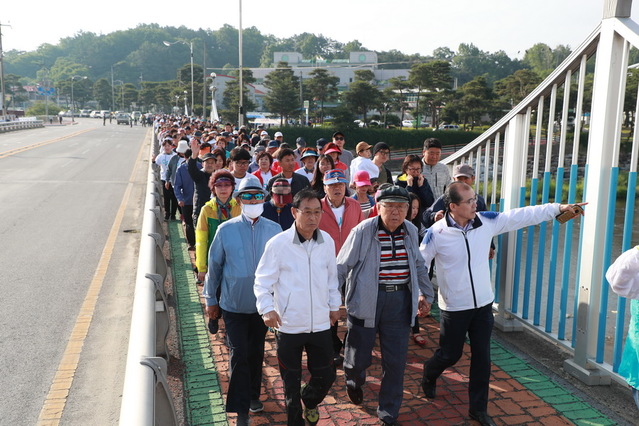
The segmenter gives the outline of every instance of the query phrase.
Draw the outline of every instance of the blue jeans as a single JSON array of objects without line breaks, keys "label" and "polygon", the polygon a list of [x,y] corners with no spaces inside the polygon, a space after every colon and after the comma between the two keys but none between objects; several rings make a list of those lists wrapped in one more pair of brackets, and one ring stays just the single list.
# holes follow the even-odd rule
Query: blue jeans
[{"label": "blue jeans", "polygon": [[364,327],[364,321],[348,314],[348,332],[346,338],[344,357],[344,368],[347,386],[354,388],[362,387],[366,379],[366,370],[372,363],[372,352],[377,334],[379,335],[382,363],[382,378],[377,413],[379,418],[387,422],[394,422],[398,417],[403,397],[403,384],[411,322],[411,292],[406,290],[387,293],[379,290],[376,309],[375,328]]}]

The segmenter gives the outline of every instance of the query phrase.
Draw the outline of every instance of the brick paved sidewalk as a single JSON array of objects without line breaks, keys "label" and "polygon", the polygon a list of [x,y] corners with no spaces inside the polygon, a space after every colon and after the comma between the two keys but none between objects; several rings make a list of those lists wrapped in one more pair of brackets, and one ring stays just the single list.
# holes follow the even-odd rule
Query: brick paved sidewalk
[{"label": "brick paved sidewalk", "polygon": [[[218,425],[235,424],[235,415],[224,413],[224,397],[228,384],[228,352],[224,342],[224,326],[221,320],[218,335],[211,337],[207,331],[200,298],[201,287],[196,285],[191,262],[192,253],[187,253],[180,222],[170,222],[169,226],[182,358],[186,365],[185,380],[186,407],[189,425]],[[488,411],[498,425],[611,425],[616,423],[494,341],[491,350],[493,363]],[[410,341],[404,387],[404,399],[398,422],[403,425],[472,425],[477,423],[468,419],[468,397],[467,390],[470,359],[470,346],[466,346],[464,355],[454,368],[447,370],[438,381],[437,398],[431,402],[424,398],[419,385],[421,379],[423,361],[431,356],[437,345],[439,334],[438,312],[435,307],[432,317],[421,319],[422,334],[428,342],[423,349]],[[320,418],[319,425],[364,425],[379,424],[376,414],[377,398],[381,377],[380,351],[376,346],[364,391],[364,402],[360,407],[351,404],[346,394],[343,370],[338,368],[336,381],[323,403],[319,406]],[[252,425],[286,425],[283,389],[276,360],[274,336],[270,331],[267,335],[262,400],[264,404],[264,412],[251,415]],[[340,335],[344,334],[343,326]]]}]

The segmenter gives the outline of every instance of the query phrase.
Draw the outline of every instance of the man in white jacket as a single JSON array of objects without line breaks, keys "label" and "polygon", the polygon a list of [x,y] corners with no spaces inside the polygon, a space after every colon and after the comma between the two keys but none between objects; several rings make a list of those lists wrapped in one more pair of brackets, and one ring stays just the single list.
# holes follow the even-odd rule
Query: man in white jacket
[{"label": "man in white jacket", "polygon": [[562,212],[575,211],[575,205],[546,204],[513,209],[503,213],[489,211],[477,212],[477,197],[471,186],[461,182],[454,182],[447,187],[444,196],[445,213],[443,218],[433,224],[424,238],[420,250],[427,266],[434,258],[439,288],[438,303],[440,310],[440,346],[432,357],[425,362],[421,386],[427,398],[435,399],[436,381],[446,368],[456,364],[463,352],[464,343],[468,334],[472,351],[469,386],[469,416],[484,426],[495,424],[487,412],[489,383],[491,366],[490,351],[490,341],[494,320],[492,310],[494,296],[490,279],[489,252],[493,236],[550,220]]},{"label": "man in white jacket", "polygon": [[[276,329],[277,353],[284,389],[289,425],[304,425],[304,419],[314,426],[319,420],[318,406],[327,394],[336,377],[330,326],[338,321],[341,301],[338,285],[334,243],[329,234],[318,229],[322,211],[319,194],[306,188],[295,195],[292,205],[294,226],[272,238],[267,244],[256,271],[254,290],[257,300],[257,308],[267,326]],[[307,354],[308,368],[312,376],[306,385],[301,388],[302,362],[302,352],[305,348]],[[303,411],[301,401],[305,407]]]}]

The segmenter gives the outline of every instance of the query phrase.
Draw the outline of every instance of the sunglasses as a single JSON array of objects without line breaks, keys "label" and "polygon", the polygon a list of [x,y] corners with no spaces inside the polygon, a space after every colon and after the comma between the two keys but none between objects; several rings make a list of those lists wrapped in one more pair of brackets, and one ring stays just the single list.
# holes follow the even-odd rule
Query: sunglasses
[{"label": "sunglasses", "polygon": [[243,193],[238,196],[242,200],[248,201],[254,199],[259,201],[264,200],[265,196],[265,194],[261,193],[254,193],[256,194],[248,193]]},{"label": "sunglasses", "polygon": [[338,137],[340,136],[333,138],[336,140],[344,140],[344,137]]}]

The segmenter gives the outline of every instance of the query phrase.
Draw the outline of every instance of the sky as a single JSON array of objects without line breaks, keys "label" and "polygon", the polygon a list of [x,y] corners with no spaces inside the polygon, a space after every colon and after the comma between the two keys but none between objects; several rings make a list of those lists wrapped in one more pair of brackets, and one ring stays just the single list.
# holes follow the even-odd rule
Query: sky
[{"label": "sky", "polygon": [[[71,37],[80,32],[104,34],[136,27],[140,24],[156,23],[162,26],[169,26],[216,30],[226,23],[238,29],[240,2],[242,6],[242,27],[256,26],[262,33],[282,38],[305,32],[320,34],[343,43],[358,39],[366,49],[381,51],[395,49],[407,54],[431,55],[435,48],[444,46],[456,51],[460,43],[472,43],[483,51],[492,52],[503,50],[512,58],[522,58],[526,49],[541,41],[553,48],[561,43],[574,49],[594,30],[603,16],[604,0],[325,0],[321,1],[279,0],[268,2],[256,0],[197,1],[193,0],[186,3],[110,0],[106,2],[92,2],[68,0],[58,4],[37,0],[27,8],[20,1],[5,1],[0,10],[3,50],[34,50],[43,43],[57,44],[61,38]],[[633,9],[631,18],[639,22],[639,5]]]}]

